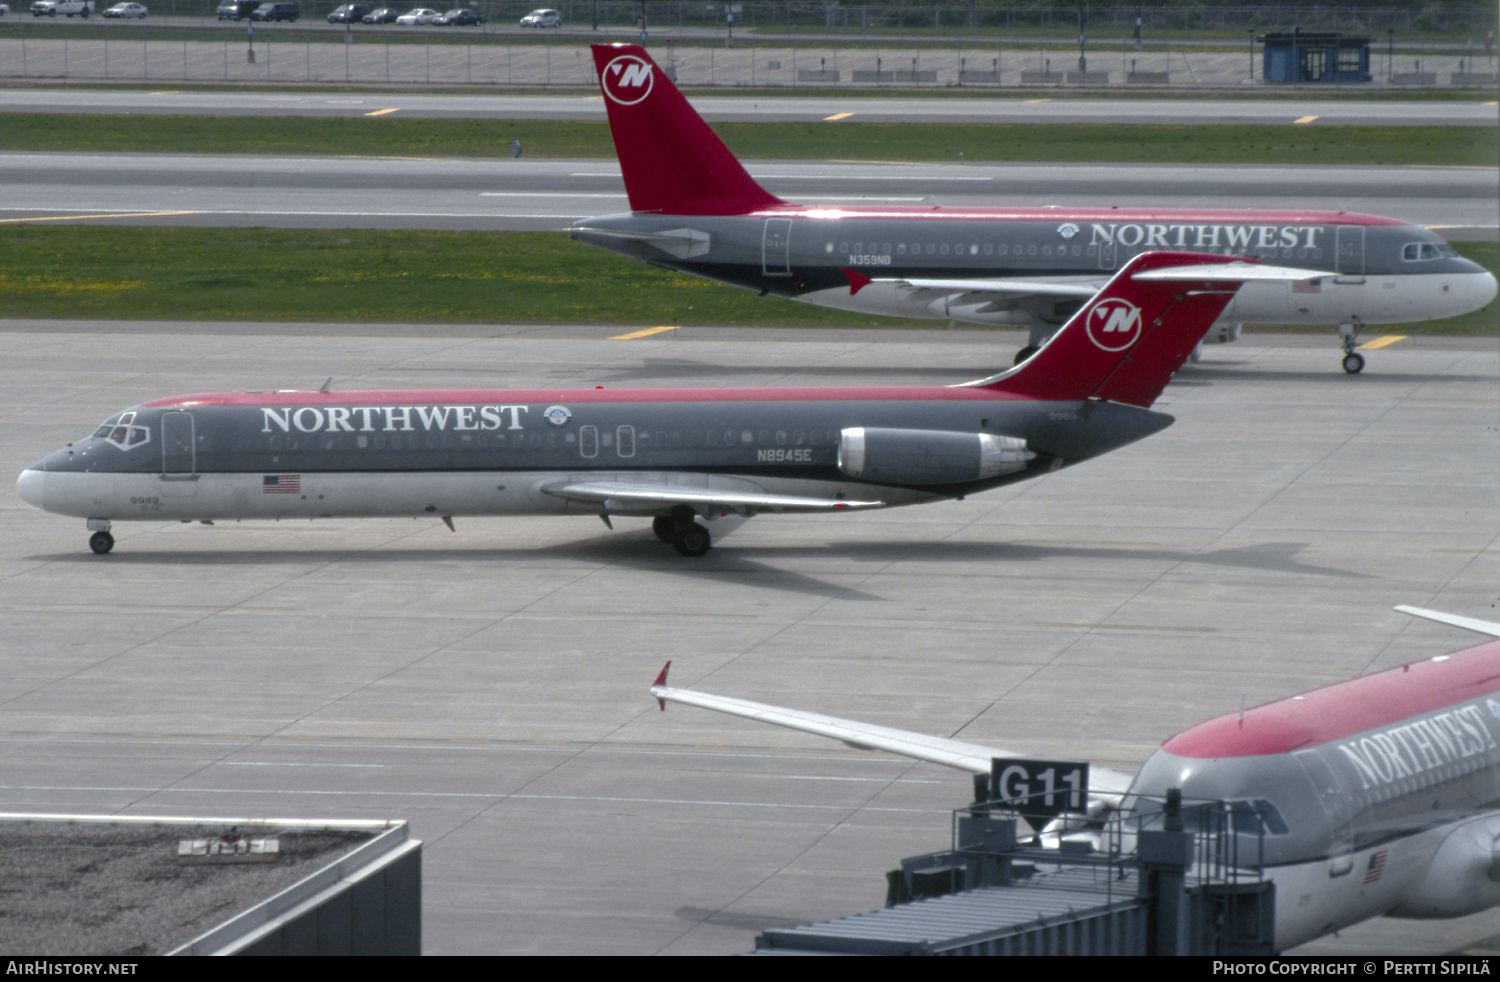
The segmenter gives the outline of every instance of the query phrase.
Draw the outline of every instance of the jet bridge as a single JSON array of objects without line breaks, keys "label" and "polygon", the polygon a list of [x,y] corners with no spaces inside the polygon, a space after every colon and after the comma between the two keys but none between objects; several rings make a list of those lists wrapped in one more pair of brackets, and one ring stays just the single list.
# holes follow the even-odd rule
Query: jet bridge
[{"label": "jet bridge", "polygon": [[756,954],[1059,955],[1183,955],[1250,956],[1273,954],[1274,886],[1259,873],[1263,834],[1239,805],[1209,801],[1184,801],[1175,796],[1142,810],[1153,816],[1147,823],[1117,812],[1102,824],[1078,818],[1060,819],[1035,836],[1026,829],[1012,802],[981,801],[952,812],[952,849],[902,860],[900,868],[889,872],[887,906],[882,910],[810,925],[767,930],[757,939]]}]

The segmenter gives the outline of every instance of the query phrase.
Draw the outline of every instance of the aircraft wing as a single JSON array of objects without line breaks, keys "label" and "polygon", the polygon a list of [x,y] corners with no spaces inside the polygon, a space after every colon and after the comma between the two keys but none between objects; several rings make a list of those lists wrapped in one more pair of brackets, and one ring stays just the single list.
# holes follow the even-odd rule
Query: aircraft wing
[{"label": "aircraft wing", "polygon": [[1398,605],[1393,609],[1407,614],[1462,628],[1493,637],[1500,638],[1500,623],[1410,606]]},{"label": "aircraft wing", "polygon": [[924,289],[972,294],[994,294],[1008,297],[1037,296],[1086,299],[1092,297],[1105,285],[1109,277],[1105,275],[1099,277],[1026,279],[1020,278],[914,278],[885,280],[901,288],[920,290]]},{"label": "aircraft wing", "polygon": [[619,514],[648,512],[683,505],[705,512],[724,511],[749,516],[764,512],[781,513],[802,513],[868,509],[885,507],[884,501],[833,500],[727,489],[684,486],[665,483],[653,484],[645,482],[590,480],[549,484],[540,488],[544,493],[563,499],[604,506],[605,511]]},{"label": "aircraft wing", "polygon": [[1181,281],[1224,280],[1240,282],[1263,281],[1296,281],[1319,280],[1335,275],[1327,271],[1319,271],[1271,265],[1261,263],[1227,262],[1219,264],[1207,264],[1160,267],[1135,274],[1130,278],[1141,281]]},{"label": "aircraft wing", "polygon": [[[992,758],[1026,757],[1030,755],[1019,752],[776,706],[666,685],[669,661],[650,690],[665,710],[665,703],[671,701],[835,739],[858,749],[879,750],[972,773],[990,774]],[[1133,779],[1132,775],[1104,768],[1090,767],[1090,791],[1104,795],[1124,795]]]},{"label": "aircraft wing", "polygon": [[[979,294],[998,294],[1012,297],[1030,295],[1064,298],[1092,298],[1110,278],[1102,275],[1047,278],[915,278],[886,280],[899,287]],[[1133,279],[1148,281],[1205,280],[1262,281],[1317,280],[1333,275],[1329,272],[1233,261],[1223,263],[1162,267],[1134,275]]]}]

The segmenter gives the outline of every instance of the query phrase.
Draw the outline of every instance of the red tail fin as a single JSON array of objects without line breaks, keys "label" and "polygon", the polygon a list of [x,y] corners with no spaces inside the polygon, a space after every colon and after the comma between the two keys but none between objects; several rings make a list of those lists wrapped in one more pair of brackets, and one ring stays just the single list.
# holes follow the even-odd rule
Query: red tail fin
[{"label": "red tail fin", "polygon": [[644,50],[635,44],[592,45],[593,55],[623,176],[632,210],[686,214],[743,214],[784,203],[760,187]]},{"label": "red tail fin", "polygon": [[1218,275],[1224,274],[1224,257],[1189,253],[1153,252],[1135,257],[1026,363],[981,384],[1004,391],[1035,398],[1069,400],[1096,398],[1149,408],[1237,291],[1239,280],[1192,280],[1190,268],[1170,280],[1140,280],[1133,277],[1148,270],[1214,264]]}]

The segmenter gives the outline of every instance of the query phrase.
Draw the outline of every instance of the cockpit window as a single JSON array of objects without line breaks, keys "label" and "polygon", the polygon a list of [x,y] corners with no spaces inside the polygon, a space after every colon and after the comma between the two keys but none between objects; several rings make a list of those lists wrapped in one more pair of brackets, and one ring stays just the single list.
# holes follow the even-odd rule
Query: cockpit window
[{"label": "cockpit window", "polygon": [[1406,244],[1403,248],[1402,257],[1404,261],[1426,261],[1444,258],[1453,258],[1457,256],[1456,250],[1446,243],[1415,242]]},{"label": "cockpit window", "polygon": [[[1289,834],[1289,828],[1274,804],[1266,799],[1254,799],[1187,805],[1182,808],[1183,830],[1197,833],[1226,833],[1274,836]],[[1134,819],[1138,828],[1145,830],[1158,830],[1163,828],[1165,815],[1160,802],[1138,799],[1134,804]]]},{"label": "cockpit window", "polygon": [[123,450],[130,450],[149,443],[150,431],[146,426],[133,425],[135,412],[126,412],[115,418],[107,421],[95,432],[94,437],[105,440]]}]

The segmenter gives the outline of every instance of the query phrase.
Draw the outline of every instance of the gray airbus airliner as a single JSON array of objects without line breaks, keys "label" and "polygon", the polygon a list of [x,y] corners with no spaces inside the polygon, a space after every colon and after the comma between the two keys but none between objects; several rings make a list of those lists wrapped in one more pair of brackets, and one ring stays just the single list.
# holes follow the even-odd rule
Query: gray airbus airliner
[{"label": "gray airbus airliner", "polygon": [[48,511],[85,518],[96,554],[112,550],[114,521],[430,516],[449,522],[456,515],[567,513],[651,518],[656,535],[689,557],[708,551],[711,533],[700,522],[772,512],[823,512],[896,506],[959,498],[1094,457],[1163,429],[1173,418],[1149,408],[1242,282],[1307,273],[1207,255],[1156,252],[1135,257],[1030,360],[999,375],[961,386],[738,389],[290,392],[207,392],[146,402],[110,417],[90,436],[33,464],[17,480],[21,498]]},{"label": "gray airbus airliner", "polygon": [[[1134,775],[1092,767],[1093,815],[1116,810],[1129,828],[1160,828],[1168,789],[1179,789],[1184,800],[1219,803],[1231,817],[1237,851],[1275,884],[1274,948],[1281,951],[1375,916],[1446,918],[1468,916],[1500,904],[1500,640],[1336,684],[1208,721],[1169,739]],[[650,691],[659,699],[740,716],[978,774],[991,774],[991,760],[1026,754],[671,686],[664,668]],[[1500,638],[1500,624],[1405,606],[1396,609]],[[1198,803],[1184,810],[1188,829],[1209,811]]]},{"label": "gray airbus airliner", "polygon": [[1242,323],[1340,325],[1347,372],[1361,371],[1365,358],[1353,349],[1360,327],[1448,318],[1481,308],[1497,296],[1496,279],[1429,230],[1392,219],[1335,211],[894,206],[812,207],[782,201],[757,184],[641,47],[620,43],[592,49],[632,213],[586,219],[572,226],[573,238],[646,262],[788,299],[870,314],[1027,327],[1031,342],[1016,356],[1019,363],[1135,255],[1160,249],[1247,257],[1320,272],[1314,278],[1248,283],[1205,337],[1212,342],[1234,340]]}]

